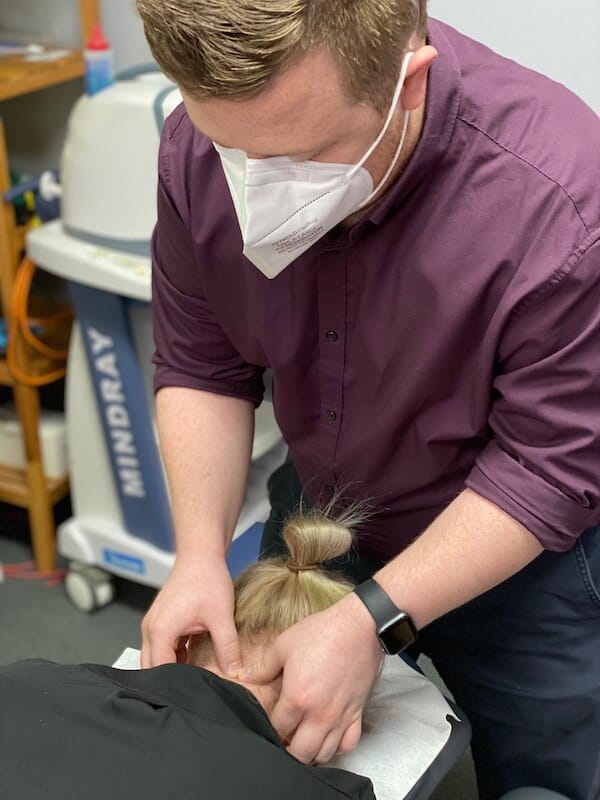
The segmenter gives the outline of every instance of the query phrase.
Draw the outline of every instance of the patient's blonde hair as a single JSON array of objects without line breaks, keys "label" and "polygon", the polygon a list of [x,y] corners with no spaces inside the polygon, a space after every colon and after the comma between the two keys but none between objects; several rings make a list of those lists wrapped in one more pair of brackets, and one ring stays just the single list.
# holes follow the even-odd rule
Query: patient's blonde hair
[{"label": "patient's blonde hair", "polygon": [[152,52],[162,69],[192,97],[199,99],[214,97],[235,99],[254,95],[262,90],[275,74],[312,51],[326,47],[340,67],[347,93],[357,102],[368,102],[381,112],[387,110],[397,81],[404,52],[413,33],[426,37],[427,21],[426,0],[137,0],[137,5]]},{"label": "patient's blonde hair", "polygon": [[[241,642],[261,643],[270,641],[282,632],[309,615],[325,610],[350,592],[354,586],[342,577],[324,569],[325,563],[349,552],[353,542],[353,530],[367,517],[364,510],[355,505],[334,517],[328,511],[311,510],[305,513],[298,513],[289,518],[284,525],[283,536],[290,555],[262,560],[248,567],[234,582],[235,608],[235,622]],[[207,633],[191,636],[188,646],[188,663],[203,665],[213,654],[210,637]]]}]

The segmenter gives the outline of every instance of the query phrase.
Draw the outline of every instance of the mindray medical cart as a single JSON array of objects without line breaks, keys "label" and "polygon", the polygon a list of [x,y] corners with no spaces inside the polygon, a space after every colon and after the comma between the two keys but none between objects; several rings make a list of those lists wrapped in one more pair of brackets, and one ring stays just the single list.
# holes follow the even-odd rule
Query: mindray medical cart
[{"label": "mindray medical cart", "polygon": [[[77,318],[70,345],[66,389],[66,413],[73,516],[58,528],[58,551],[71,562],[65,585],[70,599],[86,612],[109,603],[113,595],[111,573],[157,588],[163,585],[174,563],[174,540],[168,492],[157,445],[153,408],[151,355],[153,350],[149,305],[151,297],[149,242],[155,218],[156,169],[160,132],[164,118],[181,100],[177,91],[161,74],[135,74],[93,97],[81,97],[71,116],[62,161],[63,194],[62,218],[31,232],[27,240],[28,255],[42,268],[68,280]],[[269,402],[264,402],[256,413],[256,428],[246,497],[227,560],[234,576],[257,556],[262,525],[269,512],[266,484],[269,474],[283,462],[286,451]]]}]

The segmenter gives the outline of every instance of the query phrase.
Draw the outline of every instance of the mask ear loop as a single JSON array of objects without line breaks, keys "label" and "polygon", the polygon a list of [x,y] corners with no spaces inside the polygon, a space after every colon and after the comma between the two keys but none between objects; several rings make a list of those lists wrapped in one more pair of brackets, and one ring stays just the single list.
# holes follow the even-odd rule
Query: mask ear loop
[{"label": "mask ear loop", "polygon": [[411,51],[405,54],[399,78],[392,100],[388,114],[384,124],[381,129],[377,137],[359,163],[354,167],[353,172],[361,168],[381,142],[391,122],[401,95],[406,77],[409,64],[415,52]]},{"label": "mask ear loop", "polygon": [[358,210],[368,204],[386,183],[396,165],[401,152],[404,146],[411,112],[405,111],[402,136],[394,156],[385,174],[377,186],[365,201],[361,205]]},{"label": "mask ear loop", "polygon": [[[386,120],[379,134],[365,155],[349,174],[349,178],[364,166],[364,165],[381,142],[387,131],[397,107],[405,82],[409,64],[415,52],[410,51],[405,55],[402,66],[400,75]],[[362,208],[365,204],[369,202],[385,183],[394,169],[401,151],[404,145],[408,128],[410,117],[410,112],[405,110],[404,115],[403,131],[393,159],[388,169],[379,184],[359,208]]]}]

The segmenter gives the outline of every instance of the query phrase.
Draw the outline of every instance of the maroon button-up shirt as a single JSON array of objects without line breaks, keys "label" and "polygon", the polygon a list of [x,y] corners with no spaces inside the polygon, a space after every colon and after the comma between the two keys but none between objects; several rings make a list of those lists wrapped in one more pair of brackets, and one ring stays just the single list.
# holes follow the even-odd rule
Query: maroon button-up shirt
[{"label": "maroon button-up shirt", "polygon": [[274,280],[269,280],[243,256],[240,231],[219,158],[210,142],[194,130],[182,106],[168,119],[161,144],[157,226],[153,243],[153,306],[156,349],[156,387],[183,386],[261,402],[263,368],[273,368],[275,414],[309,496],[318,496],[327,485],[341,487],[345,496],[370,500],[376,511],[359,542],[363,552],[386,558],[402,550],[466,486],[488,498],[529,529],[549,550],[568,550],[582,531],[600,520],[600,120],[568,90],[503,58],[439,22],[430,21],[430,40],[440,53],[430,75],[424,132],[410,163],[386,196],[350,231],[337,231],[314,245]]}]

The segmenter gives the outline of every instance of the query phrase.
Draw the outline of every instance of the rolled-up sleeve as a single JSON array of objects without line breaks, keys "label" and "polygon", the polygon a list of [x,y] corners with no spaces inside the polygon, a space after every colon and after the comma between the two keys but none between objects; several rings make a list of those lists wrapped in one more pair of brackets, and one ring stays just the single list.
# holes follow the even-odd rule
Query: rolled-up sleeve
[{"label": "rolled-up sleeve", "polygon": [[156,392],[162,388],[175,386],[202,390],[246,400],[258,407],[263,397],[263,368],[245,362],[229,340],[215,318],[204,295],[201,275],[189,227],[175,203],[168,184],[168,166],[164,135],[159,162],[158,217],[152,240],[152,315],[155,352],[153,361],[155,365],[154,388]]},{"label": "rolled-up sleeve", "polygon": [[479,456],[466,482],[468,487],[492,501],[528,529],[548,550],[565,551],[571,548],[582,531],[600,522],[600,241],[597,234],[587,240],[552,279],[516,308],[502,336],[489,423],[494,437]]}]

